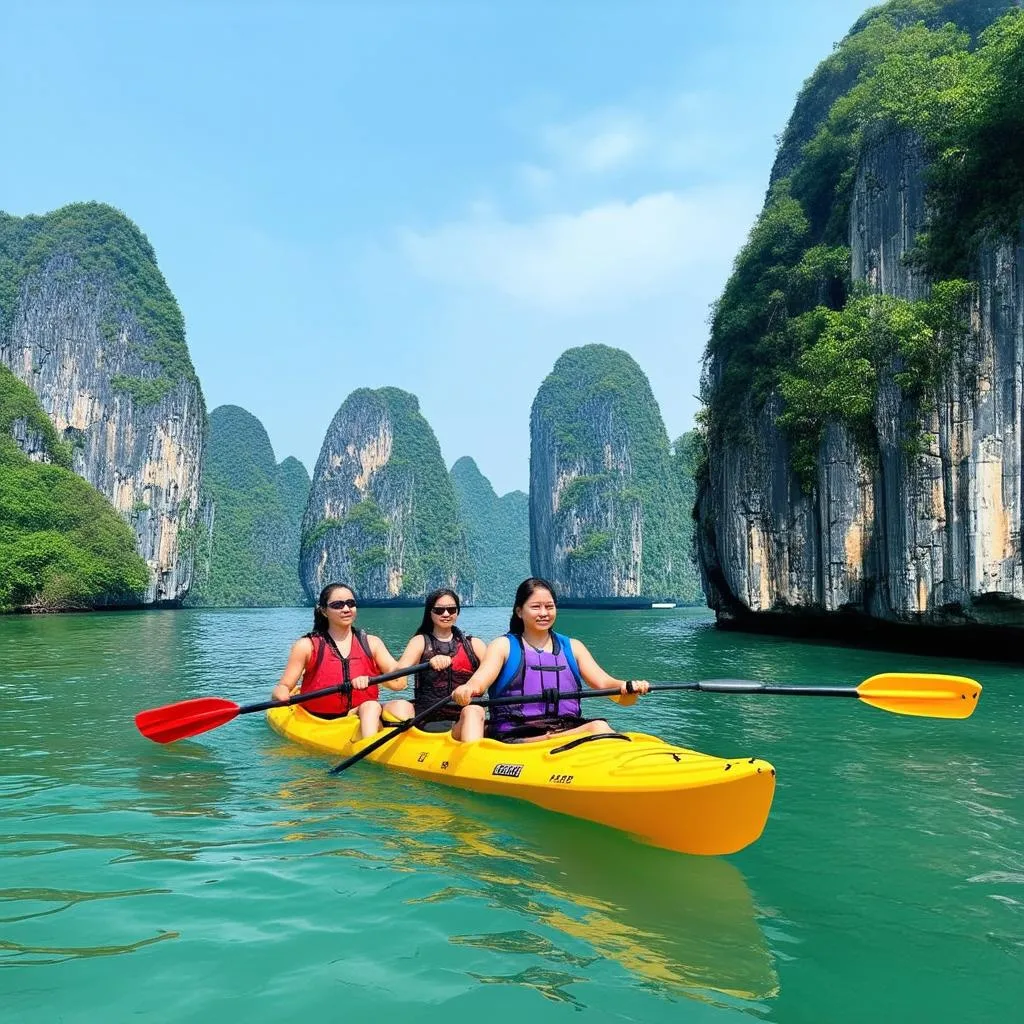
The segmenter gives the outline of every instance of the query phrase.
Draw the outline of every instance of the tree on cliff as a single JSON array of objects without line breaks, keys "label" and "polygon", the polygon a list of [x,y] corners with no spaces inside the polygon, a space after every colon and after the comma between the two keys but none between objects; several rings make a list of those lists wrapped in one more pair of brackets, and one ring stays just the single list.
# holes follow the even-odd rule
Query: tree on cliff
[{"label": "tree on cliff", "polygon": [[589,345],[565,351],[539,389],[531,411],[530,540],[533,571],[551,579],[566,597],[579,600],[642,597],[668,597],[690,601],[697,596],[691,550],[692,524],[683,497],[663,422],[646,376],[629,354],[603,345]]},{"label": "tree on cliff", "polygon": [[298,570],[301,519],[308,496],[310,482],[304,466],[292,457],[277,465],[269,438],[260,420],[238,406],[220,406],[209,415],[210,431],[203,471],[204,495],[213,505],[213,527],[205,544],[200,540],[200,564],[188,604],[212,606],[296,606],[304,601]]}]

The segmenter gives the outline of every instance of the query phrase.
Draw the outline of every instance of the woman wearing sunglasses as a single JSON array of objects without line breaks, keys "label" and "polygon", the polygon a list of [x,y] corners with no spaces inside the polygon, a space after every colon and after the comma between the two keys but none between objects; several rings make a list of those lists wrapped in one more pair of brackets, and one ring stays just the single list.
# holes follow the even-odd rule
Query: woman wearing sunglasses
[{"label": "woman wearing sunglasses", "polygon": [[[314,609],[312,630],[293,644],[284,672],[272,692],[272,700],[286,701],[301,676],[300,692],[305,693],[345,683],[351,683],[351,690],[332,693],[306,702],[304,706],[310,713],[325,718],[335,718],[355,713],[359,716],[361,737],[365,738],[379,731],[382,707],[378,700],[378,685],[368,685],[369,678],[393,671],[398,664],[380,639],[354,627],[357,610],[357,600],[351,588],[345,584],[333,583],[324,588]],[[392,690],[405,689],[405,680],[401,677],[383,684]]]},{"label": "woman wearing sunglasses", "polygon": [[[409,642],[398,663],[399,668],[427,661],[431,667],[416,674],[413,702],[402,700],[389,702],[386,707],[389,714],[403,720],[422,713],[471,677],[476,670],[486,650],[485,644],[478,638],[463,633],[456,624],[461,607],[459,597],[452,589],[442,588],[431,592],[426,599],[421,624]],[[483,733],[484,709],[475,705],[461,709],[447,705],[434,715],[435,720],[452,722],[452,737],[459,741],[465,731],[471,736]]]}]

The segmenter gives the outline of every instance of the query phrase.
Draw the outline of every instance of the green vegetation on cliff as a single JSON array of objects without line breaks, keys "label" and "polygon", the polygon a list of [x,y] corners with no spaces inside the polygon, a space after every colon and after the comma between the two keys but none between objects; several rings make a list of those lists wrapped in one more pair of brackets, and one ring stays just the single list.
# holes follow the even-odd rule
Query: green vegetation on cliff
[{"label": "green vegetation on cliff", "polygon": [[[869,453],[874,446],[870,422],[879,372],[894,364],[904,367],[898,383],[926,405],[965,334],[963,316],[979,245],[988,238],[1017,232],[1024,212],[1024,13],[1008,0],[899,0],[870,10],[806,82],[782,139],[768,198],[714,310],[704,391],[710,440],[743,439],[771,392],[780,391],[788,406],[780,421],[792,438],[805,484],[826,419],[844,421]],[[926,304],[856,293],[850,280],[849,213],[858,163],[869,145],[897,133],[920,138],[932,162],[927,199],[932,212],[927,234],[918,240],[917,258],[936,286]],[[920,420],[906,424],[908,449],[914,450]]]},{"label": "green vegetation on cliff", "polygon": [[101,313],[101,329],[108,341],[117,336],[125,313],[135,317],[147,338],[136,354],[156,367],[154,377],[114,376],[113,387],[131,394],[135,401],[145,405],[158,401],[182,379],[197,383],[185,340],[184,321],[176,301],[158,267],[154,251],[143,233],[121,212],[104,204],[92,202],[68,205],[46,215],[18,218],[0,212],[0,336],[7,335],[25,280],[34,280],[55,257],[65,256],[73,262],[73,270],[63,269],[58,273],[84,279],[92,289],[107,289],[108,299]]},{"label": "green vegetation on cliff", "polygon": [[[33,393],[5,367],[0,366],[0,609],[35,607],[53,610],[138,602],[149,581],[148,568],[136,552],[133,532],[102,495],[71,471],[71,450],[58,436]],[[22,420],[51,464],[32,461],[16,444],[11,434],[17,422]]]},{"label": "green vegetation on cliff", "polygon": [[[685,506],[666,431],[647,378],[627,353],[604,345],[589,345],[564,351],[541,386],[533,404],[532,419],[535,426],[543,423],[553,438],[558,471],[573,466],[577,473],[560,491],[553,524],[555,536],[570,536],[577,519],[584,523],[584,534],[565,557],[575,576],[591,578],[593,587],[610,587],[613,576],[621,579],[632,561],[634,545],[642,543],[638,594],[692,600],[699,596],[692,556],[690,506]],[[634,515],[639,511],[642,539],[633,534]],[[552,544],[552,538],[533,537],[534,547]],[[551,453],[531,451],[531,459],[551,459]],[[614,533],[608,531],[605,522],[614,522]]]},{"label": "green vegetation on cliff", "polygon": [[451,468],[450,475],[458,503],[461,519],[465,525],[469,554],[474,566],[476,583],[474,602],[479,605],[504,607],[508,605],[519,582],[530,575],[529,538],[529,498],[523,491],[512,491],[499,498],[472,458],[467,456],[459,459]]},{"label": "green vegetation on cliff", "polygon": [[287,606],[305,603],[298,573],[300,527],[311,482],[304,466],[292,457],[277,465],[269,438],[260,420],[237,406],[220,406],[209,415],[210,431],[203,471],[204,496],[213,503],[213,528],[207,544],[200,542],[200,562],[196,582],[188,598],[188,604],[211,606]]}]

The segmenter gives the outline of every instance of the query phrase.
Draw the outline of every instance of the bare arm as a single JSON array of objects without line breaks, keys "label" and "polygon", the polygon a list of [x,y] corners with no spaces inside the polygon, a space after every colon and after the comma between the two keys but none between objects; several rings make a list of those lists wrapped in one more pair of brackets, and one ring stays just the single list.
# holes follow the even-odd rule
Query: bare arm
[{"label": "bare arm", "polygon": [[278,701],[284,701],[288,699],[292,690],[301,677],[312,653],[313,648],[311,640],[307,637],[302,637],[293,644],[284,670],[278,682],[274,687],[271,694],[272,699]]},{"label": "bare arm", "polygon": [[625,706],[634,704],[638,694],[648,693],[649,683],[643,680],[632,680],[633,694],[627,691],[627,681],[616,679],[599,666],[584,644],[579,640],[571,639],[571,646],[584,681],[591,688],[600,689],[618,687],[621,695],[612,699]]},{"label": "bare arm", "polygon": [[[382,674],[389,673],[402,666],[394,658],[384,643],[377,636],[369,635],[368,638],[370,649],[376,663]],[[390,690],[401,690],[406,688],[406,677],[400,677],[381,684]]]},{"label": "bare arm", "polygon": [[497,679],[509,654],[509,642],[507,637],[502,636],[497,638],[488,645],[481,660],[481,664],[467,682],[456,688],[452,693],[452,698],[457,703],[464,706],[474,698],[483,695],[491,684]]},{"label": "bare arm", "polygon": [[[416,634],[409,641],[403,653],[396,664],[396,669],[407,668],[419,663],[424,652],[425,642],[423,634]],[[410,677],[406,676],[396,681],[401,685],[388,684],[393,689],[398,690],[405,689]]]},{"label": "bare arm", "polygon": [[425,644],[425,640],[422,634],[415,634],[409,641],[403,653],[397,663],[396,668],[406,668],[419,663],[423,653]]}]

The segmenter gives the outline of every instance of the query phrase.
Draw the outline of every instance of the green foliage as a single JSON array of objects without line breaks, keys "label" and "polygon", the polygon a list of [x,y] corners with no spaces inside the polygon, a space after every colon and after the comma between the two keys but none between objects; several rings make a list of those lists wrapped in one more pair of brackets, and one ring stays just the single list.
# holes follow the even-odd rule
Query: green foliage
[{"label": "green foliage", "polygon": [[302,533],[300,540],[300,552],[304,554],[315,547],[333,531],[340,530],[345,526],[345,522],[339,518],[328,517],[321,520],[312,528]]},{"label": "green foliage", "polygon": [[[878,384],[878,366],[898,366],[892,378],[921,416],[929,410],[931,398],[958,351],[967,328],[965,307],[973,286],[963,281],[950,281],[935,287],[929,300],[909,301],[890,296],[877,295],[854,298],[840,312],[819,307],[794,321],[794,331],[806,337],[802,353],[793,370],[781,372],[780,390],[787,406],[778,421],[793,439],[793,464],[808,491],[813,483],[819,447],[828,421],[844,422],[864,451],[875,451],[874,416]],[[920,418],[904,427],[909,448],[916,447],[922,427]]]},{"label": "green foliage", "polygon": [[117,374],[111,377],[111,387],[115,390],[129,395],[137,406],[148,406],[156,404],[164,398],[172,389],[174,383],[169,377],[143,378]]},{"label": "green foliage", "polygon": [[634,360],[622,351],[601,345],[589,345],[564,351],[537,393],[531,414],[533,429],[542,424],[555,440],[558,467],[573,469],[577,475],[560,490],[555,518],[556,533],[568,534],[574,521],[591,522],[595,510],[614,510],[615,533],[606,535],[592,526],[566,566],[590,565],[595,572],[603,557],[609,566],[627,563],[631,558],[633,513],[639,511],[643,535],[639,586],[643,595],[669,596],[685,600],[695,597],[689,509],[685,508],[666,432],[647,378]]},{"label": "green foliage", "polygon": [[70,284],[84,280],[95,295],[102,288],[108,299],[100,314],[100,330],[109,343],[119,335],[126,313],[138,320],[146,339],[138,348],[139,357],[153,365],[156,376],[143,378],[119,377],[114,386],[144,405],[158,401],[181,380],[197,383],[186,345],[184,323],[179,307],[158,268],[154,251],[145,236],[124,214],[102,203],[83,203],[66,206],[44,216],[15,217],[0,213],[0,337],[8,336],[23,285],[36,285],[40,273],[57,257],[66,257],[71,263],[61,272]]},{"label": "green foliage", "polygon": [[[305,603],[298,575],[300,526],[311,483],[303,465],[291,457],[277,466],[271,444],[261,421],[237,406],[220,406],[209,415],[210,429],[203,470],[203,485],[206,499],[213,502],[214,511],[212,535],[187,604],[209,606],[289,606]],[[325,533],[333,524],[322,524]]]},{"label": "green foliage", "polygon": [[15,421],[24,419],[29,430],[41,436],[46,452],[54,464],[70,470],[72,464],[72,446],[60,439],[52,422],[42,408],[34,392],[19,380],[7,367],[0,365],[0,436],[10,436]]},{"label": "green foliage", "polygon": [[613,534],[606,531],[591,530],[582,539],[579,545],[566,553],[567,559],[582,562],[592,561],[611,554],[613,542]]},{"label": "green foliage", "polygon": [[353,525],[359,527],[366,536],[383,540],[387,538],[391,527],[389,521],[382,513],[374,498],[370,497],[352,506],[348,511],[343,522],[347,525]]},{"label": "green foliage", "polygon": [[938,157],[931,174],[931,198],[936,212],[920,251],[924,262],[936,275],[966,275],[973,255],[982,241],[993,236],[1013,236],[1024,216],[1024,10],[1003,17],[981,36],[982,45],[972,56],[958,98],[957,116],[935,132]]},{"label": "green foliage", "polygon": [[[706,374],[702,386],[710,442],[743,439],[769,395],[780,391],[788,405],[781,421],[790,434],[805,482],[826,420],[843,421],[868,449],[874,441],[869,428],[878,378],[894,360],[897,384],[924,409],[941,378],[941,370],[963,345],[962,310],[954,315],[960,328],[938,325],[943,312],[957,307],[978,243],[987,235],[1016,231],[1024,214],[1024,13],[1009,4],[940,0],[901,0],[870,10],[806,83],[781,143],[769,197],[713,313]],[[931,304],[870,302],[853,293],[846,240],[855,171],[867,144],[894,131],[921,136],[935,160],[929,179],[928,202],[933,214],[917,255],[934,281]],[[910,447],[920,423],[907,425]]]},{"label": "green foliage", "polygon": [[[29,606],[53,609],[90,607],[101,604],[138,602],[150,579],[144,561],[137,554],[133,532],[102,495],[70,470],[70,448],[61,442],[34,395],[5,368],[0,368],[0,610]],[[8,435],[12,422],[25,418],[31,429],[42,435],[56,464],[32,463]]]},{"label": "green foliage", "polygon": [[507,606],[519,581],[530,575],[528,495],[521,491],[512,491],[499,498],[472,458],[463,456],[451,467],[450,476],[456,495],[461,519],[465,523],[468,549],[475,573],[476,587],[474,600],[477,605]]}]

